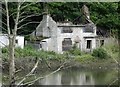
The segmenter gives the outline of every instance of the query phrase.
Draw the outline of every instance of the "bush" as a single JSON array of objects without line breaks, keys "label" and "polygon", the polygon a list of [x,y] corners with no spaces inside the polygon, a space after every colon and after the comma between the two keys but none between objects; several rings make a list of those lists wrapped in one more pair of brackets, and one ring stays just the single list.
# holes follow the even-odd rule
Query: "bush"
[{"label": "bush", "polygon": [[17,58],[21,57],[25,57],[29,56],[34,57],[45,58],[50,59],[54,58],[55,59],[56,58],[57,60],[57,57],[62,57],[58,55],[57,55],[55,52],[51,51],[37,50],[33,48],[29,45],[28,45],[23,48],[25,49],[17,48],[15,49],[15,53],[16,57],[19,57]]},{"label": "bush", "polygon": [[20,57],[31,56],[35,56],[36,55],[36,51],[31,47],[33,46],[27,45],[23,48],[25,49],[21,49],[20,47],[15,48],[15,53],[16,57]]},{"label": "bush", "polygon": [[80,49],[76,48],[74,49],[72,49],[68,51],[70,54],[75,55],[81,55],[81,53]]},{"label": "bush", "polygon": [[91,54],[86,54],[81,56],[77,56],[76,55],[75,60],[80,61],[88,61],[94,58]]},{"label": "bush", "polygon": [[106,51],[102,48],[96,48],[98,49],[94,49],[92,53],[92,56],[102,59],[104,59],[108,57],[108,55]]},{"label": "bush", "polygon": [[29,50],[33,50],[34,48],[30,45],[25,45],[24,49]]}]

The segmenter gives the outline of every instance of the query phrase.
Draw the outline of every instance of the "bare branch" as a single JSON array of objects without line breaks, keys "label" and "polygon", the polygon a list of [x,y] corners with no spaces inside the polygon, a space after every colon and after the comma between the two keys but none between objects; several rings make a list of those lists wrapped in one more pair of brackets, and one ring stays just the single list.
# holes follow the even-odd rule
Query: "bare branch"
[{"label": "bare branch", "polygon": [[23,70],[21,69],[19,69],[15,71],[15,74]]},{"label": "bare branch", "polygon": [[24,6],[19,10],[22,10],[29,6],[33,4],[36,4],[38,2],[34,2],[32,3]]},{"label": "bare branch", "polygon": [[27,12],[24,11],[20,13],[20,17],[25,13]]},{"label": "bare branch", "polygon": [[6,31],[7,33],[7,31],[4,27],[0,26],[1,29],[2,27],[2,30]]},{"label": "bare branch", "polygon": [[23,5],[26,0],[25,0],[21,2],[21,7]]},{"label": "bare branch", "polygon": [[24,83],[23,85],[32,85],[33,84],[40,79],[43,79],[57,72],[61,70],[61,67],[62,69],[65,64],[66,64],[66,60],[58,69],[43,77],[39,77],[36,79],[32,81]]},{"label": "bare branch", "polygon": [[35,16],[39,16],[43,14],[33,14],[31,15],[30,15],[26,17],[19,21],[19,23],[23,22],[25,19]]},{"label": "bare branch", "polygon": [[29,22],[25,24],[24,24],[18,28],[18,30],[25,26],[29,24],[36,23],[40,23],[38,22]]},{"label": "bare branch", "polygon": [[[105,49],[110,56],[112,56],[112,52],[110,52],[106,49]],[[119,64],[119,63],[113,56],[112,59],[117,63],[115,64]]]},{"label": "bare branch", "polygon": [[118,62],[114,57],[113,59],[118,65],[119,63]]},{"label": "bare branch", "polygon": [[20,81],[17,85],[17,86],[22,85],[20,84],[24,82],[22,81],[25,81],[27,77],[32,76],[30,75],[34,72],[38,65],[39,61],[39,59],[38,59],[32,70]]},{"label": "bare branch", "polygon": [[17,14],[16,20],[15,21],[14,32],[13,33],[15,38],[17,31],[18,23],[20,11],[20,5],[21,7],[20,3],[18,3]]},{"label": "bare branch", "polygon": [[16,11],[12,13],[9,17],[13,16],[16,12],[17,13]]},{"label": "bare branch", "polygon": [[7,19],[7,23],[8,35],[10,35],[10,31],[9,18],[9,13],[8,6],[8,2],[5,0],[5,6],[6,4],[5,8],[6,7]]},{"label": "bare branch", "polygon": [[109,87],[113,84],[118,80],[118,78],[116,79],[112,82],[111,81],[111,85],[110,83],[109,86],[107,87]]},{"label": "bare branch", "polygon": [[4,45],[6,47],[7,47],[6,43],[5,45],[1,40],[0,43]]},{"label": "bare branch", "polygon": [[[19,12],[20,10],[20,8],[22,4],[23,3],[27,0],[22,1],[24,2],[19,2],[19,7],[18,5],[19,8]],[[17,8],[17,12],[16,11],[11,14],[10,17],[15,14],[15,13],[18,13],[18,9]],[[20,14],[19,13],[19,15],[20,15]]]},{"label": "bare branch", "polygon": [[7,25],[7,24],[1,20],[0,19],[0,23],[3,23],[6,27]]},{"label": "bare branch", "polygon": [[7,22],[7,21],[6,17],[2,17],[5,22]]},{"label": "bare branch", "polygon": [[[6,12],[6,10],[4,8],[0,7],[1,11],[1,13],[5,14]],[[2,10],[3,10],[3,11],[2,12]]]}]

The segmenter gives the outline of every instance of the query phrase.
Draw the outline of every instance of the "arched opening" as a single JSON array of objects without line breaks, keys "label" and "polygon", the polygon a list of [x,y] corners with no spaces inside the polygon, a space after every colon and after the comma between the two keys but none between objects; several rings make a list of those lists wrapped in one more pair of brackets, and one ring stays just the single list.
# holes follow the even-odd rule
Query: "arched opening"
[{"label": "arched opening", "polygon": [[64,38],[64,40],[62,42],[62,51],[70,50],[72,47],[72,42],[71,38]]}]

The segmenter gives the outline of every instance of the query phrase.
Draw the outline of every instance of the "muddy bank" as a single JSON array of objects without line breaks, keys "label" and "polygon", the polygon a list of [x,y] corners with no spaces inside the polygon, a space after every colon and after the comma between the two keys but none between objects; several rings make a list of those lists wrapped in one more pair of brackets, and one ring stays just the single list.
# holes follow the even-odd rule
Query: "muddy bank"
[{"label": "muddy bank", "polygon": [[[73,59],[60,60],[56,59],[46,59],[48,60],[44,59],[39,59],[39,63],[37,68],[36,71],[43,72],[47,70],[54,70],[58,68],[62,65],[64,64],[63,68],[61,69],[74,68],[79,69],[83,68],[88,69],[97,69],[95,70],[100,69],[117,69],[118,67],[118,65],[111,59],[105,60],[107,59],[101,60],[96,59],[89,61],[77,61]],[[16,70],[20,70],[24,72],[29,72],[34,66],[37,60],[37,58],[29,57],[25,57],[27,58],[16,58],[15,60]],[[3,60],[3,73],[5,72],[7,73],[9,69],[9,67],[8,69],[9,65],[8,60]]]}]

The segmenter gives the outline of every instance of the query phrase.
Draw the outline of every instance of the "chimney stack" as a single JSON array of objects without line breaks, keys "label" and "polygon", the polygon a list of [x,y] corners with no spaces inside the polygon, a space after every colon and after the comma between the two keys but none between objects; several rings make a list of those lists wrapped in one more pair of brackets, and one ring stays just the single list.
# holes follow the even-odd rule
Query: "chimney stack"
[{"label": "chimney stack", "polygon": [[90,15],[88,7],[85,5],[82,6],[82,10],[83,16],[84,14],[86,18],[87,17],[89,19],[90,19]]}]

